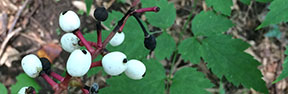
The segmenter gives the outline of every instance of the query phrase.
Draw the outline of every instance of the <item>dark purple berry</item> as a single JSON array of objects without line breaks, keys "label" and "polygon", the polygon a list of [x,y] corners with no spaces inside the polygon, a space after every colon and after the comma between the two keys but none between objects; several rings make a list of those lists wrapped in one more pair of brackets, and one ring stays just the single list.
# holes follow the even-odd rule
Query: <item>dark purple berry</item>
[{"label": "dark purple berry", "polygon": [[103,7],[99,7],[95,9],[94,14],[95,19],[99,21],[104,21],[108,18],[108,14],[107,10]]},{"label": "dark purple berry", "polygon": [[156,40],[154,36],[152,35],[147,35],[149,36],[145,38],[144,43],[145,47],[150,50],[153,51],[155,49],[156,45]]}]

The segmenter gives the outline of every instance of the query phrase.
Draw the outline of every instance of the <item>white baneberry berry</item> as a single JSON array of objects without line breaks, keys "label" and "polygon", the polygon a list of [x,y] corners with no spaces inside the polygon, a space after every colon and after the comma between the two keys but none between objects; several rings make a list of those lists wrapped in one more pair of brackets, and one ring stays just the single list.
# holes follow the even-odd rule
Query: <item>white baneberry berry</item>
[{"label": "white baneberry berry", "polygon": [[26,55],[21,61],[21,65],[25,73],[30,77],[34,78],[38,76],[42,70],[42,64],[40,60],[37,56],[33,54],[28,54],[30,55]]},{"label": "white baneberry berry", "polygon": [[69,11],[65,11],[60,13],[59,20],[59,24],[61,29],[66,32],[70,32],[74,31],[80,27],[80,23],[81,23],[79,18],[77,14],[74,12],[70,10]]},{"label": "white baneberry berry", "polygon": [[102,65],[104,69],[105,72],[110,75],[114,76],[118,75],[122,73],[126,70],[126,66],[123,64],[127,62],[126,55],[124,53],[116,51],[117,52],[112,52],[105,55],[102,59]]},{"label": "white baneberry berry", "polygon": [[66,67],[67,71],[71,76],[76,77],[81,77],[86,74],[89,70],[91,65],[92,59],[90,58],[92,58],[90,53],[86,50],[82,50],[76,49],[78,50],[74,50],[70,55],[67,62]]},{"label": "white baneberry berry", "polygon": [[127,76],[128,77],[135,80],[139,80],[142,79],[146,71],[146,67],[145,66],[141,61],[137,60],[130,60],[125,64],[127,68],[125,71],[125,73]]},{"label": "white baneberry berry", "polygon": [[125,39],[125,35],[124,32],[117,32],[109,42],[112,46],[118,46],[123,43],[124,39]]},{"label": "white baneberry berry", "polygon": [[60,43],[61,43],[61,47],[66,51],[71,53],[72,52],[75,50],[80,48],[79,43],[78,45],[79,38],[75,35],[72,33],[68,33],[64,34],[61,38]]}]

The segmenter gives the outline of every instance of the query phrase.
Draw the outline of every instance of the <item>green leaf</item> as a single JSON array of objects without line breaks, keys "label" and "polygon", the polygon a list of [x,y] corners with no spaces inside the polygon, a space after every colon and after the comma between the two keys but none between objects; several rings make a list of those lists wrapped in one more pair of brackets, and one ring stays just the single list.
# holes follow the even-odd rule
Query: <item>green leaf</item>
[{"label": "green leaf", "polygon": [[110,14],[109,12],[109,15],[106,21],[103,22],[104,25],[111,29],[114,29],[112,28],[116,25],[117,21],[121,19],[124,15],[120,12],[112,10]]},{"label": "green leaf", "polygon": [[225,91],[224,86],[222,82],[220,82],[219,90],[219,94],[226,94]]},{"label": "green leaf", "polygon": [[102,67],[93,67],[95,68],[91,68],[87,73],[87,77],[89,78],[94,75],[98,73],[98,72],[102,70]]},{"label": "green leaf", "polygon": [[257,2],[266,3],[273,1],[274,0],[256,0]]},{"label": "green leaf", "polygon": [[22,73],[20,74],[16,77],[17,82],[15,83],[17,84],[12,85],[11,88],[11,94],[16,94],[22,87],[31,86],[36,90],[37,93],[41,88],[36,81],[32,78],[31,78],[24,73]]},{"label": "green leaf", "polygon": [[273,83],[276,83],[287,77],[288,77],[288,62],[287,64],[288,60],[288,55],[287,57],[288,53],[288,48],[287,50],[288,46],[287,44],[285,52],[286,57],[282,66],[283,66],[283,68],[282,72]]},{"label": "green leaf", "polygon": [[170,94],[205,94],[210,93],[205,90],[206,88],[210,88],[214,86],[210,81],[211,80],[206,79],[204,74],[200,72],[196,71],[196,69],[187,67],[185,68],[183,68],[176,72],[174,78],[173,76],[172,84],[170,88]]},{"label": "green leaf", "polygon": [[117,0],[117,2],[126,3],[126,0]]},{"label": "green leaf", "polygon": [[213,6],[214,10],[217,10],[215,11],[220,12],[224,14],[225,15],[230,16],[231,14],[231,7],[233,4],[232,0],[206,0],[206,2],[209,7]]},{"label": "green leaf", "polygon": [[250,2],[252,1],[248,0],[241,0],[239,1],[247,5],[250,5]]},{"label": "green leaf", "polygon": [[283,22],[287,22],[288,20],[288,12],[286,12],[288,9],[288,5],[287,7],[288,0],[274,0],[269,7],[270,10],[266,16],[264,21],[262,22],[260,26],[257,27],[257,29],[259,29],[267,26],[271,24],[277,24]]},{"label": "green leaf", "polygon": [[8,94],[7,88],[1,83],[0,84],[0,89],[1,93],[6,94]]},{"label": "green leaf", "polygon": [[163,29],[169,28],[169,27],[173,25],[176,18],[176,9],[173,3],[169,3],[167,0],[141,0],[142,4],[143,9],[144,8],[151,7],[156,7],[154,6],[160,7],[160,11],[156,13],[152,12],[149,12],[145,13],[146,16],[149,23],[154,26],[159,27]]},{"label": "green leaf", "polygon": [[200,61],[201,53],[202,55],[201,48],[201,44],[198,42],[197,42],[196,38],[192,37],[192,38],[185,39],[185,40],[181,42],[178,48],[179,52],[180,53],[182,58],[186,61],[189,61],[195,64],[198,64]]},{"label": "green leaf", "polygon": [[113,77],[107,80],[108,87],[106,87],[102,89],[100,89],[99,94],[164,94],[165,90],[165,81],[166,77],[165,75],[165,71],[163,67],[158,61],[154,60],[147,60],[142,62],[146,65],[146,74],[144,78],[140,80],[133,80],[125,76],[125,74],[123,74],[120,76]]},{"label": "green leaf", "polygon": [[241,84],[245,87],[248,88],[252,88],[263,93],[268,93],[265,82],[260,78],[262,78],[262,74],[261,73],[257,68],[260,63],[254,59],[253,58],[252,56],[244,52],[244,50],[248,48],[250,46],[248,44],[238,39],[233,39],[229,36],[221,35],[217,35],[213,36],[210,36],[202,41],[202,51],[204,61],[206,61],[209,68],[211,68],[212,72],[220,78],[224,75],[228,80],[230,82],[237,86]]},{"label": "green leaf", "polygon": [[202,11],[200,14],[196,15],[192,22],[192,29],[193,33],[197,36],[202,35],[202,36],[206,36],[218,34],[222,34],[222,33],[227,31],[227,30],[233,26],[232,22],[230,20],[225,17],[220,15],[216,15],[214,12],[210,11],[204,12],[206,11]]},{"label": "green leaf", "polygon": [[157,40],[157,45],[155,51],[155,57],[159,60],[163,60],[165,58],[169,58],[173,53],[173,52],[176,48],[176,44],[174,40],[167,32],[163,32],[158,38],[157,36],[156,42]]},{"label": "green leaf", "polygon": [[93,3],[93,0],[84,0],[86,5],[87,15],[88,16],[89,16],[90,10]]}]

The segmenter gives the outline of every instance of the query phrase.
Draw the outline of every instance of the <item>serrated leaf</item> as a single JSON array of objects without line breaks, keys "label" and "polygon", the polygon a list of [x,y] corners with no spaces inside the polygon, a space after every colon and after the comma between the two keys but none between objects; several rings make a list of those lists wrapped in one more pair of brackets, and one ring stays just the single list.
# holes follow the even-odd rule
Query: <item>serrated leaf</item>
[{"label": "serrated leaf", "polygon": [[84,0],[86,5],[87,12],[87,16],[89,16],[91,7],[93,3],[93,0]]},{"label": "serrated leaf", "polygon": [[288,12],[286,12],[288,9],[288,5],[287,7],[288,0],[274,0],[269,7],[270,10],[266,16],[264,21],[262,22],[260,26],[257,27],[257,29],[259,29],[267,26],[271,24],[277,24],[283,22],[287,22],[288,20]]},{"label": "serrated leaf", "polygon": [[146,65],[146,74],[144,78],[140,80],[133,80],[125,76],[125,74],[120,75],[122,76],[113,77],[107,80],[108,87],[106,87],[102,89],[100,89],[99,94],[164,94],[165,90],[165,81],[166,77],[165,75],[165,71],[163,67],[158,61],[154,60],[147,60],[142,62]]},{"label": "serrated leaf", "polygon": [[152,12],[149,12],[145,13],[145,15],[149,23],[154,26],[159,27],[163,29],[169,28],[169,27],[173,25],[176,18],[176,8],[175,8],[173,3],[170,3],[166,0],[141,0],[142,6],[143,8],[152,7],[156,7],[154,6],[160,7],[160,11],[156,13]]},{"label": "serrated leaf", "polygon": [[8,94],[7,88],[1,83],[0,84],[0,89],[1,93],[6,94]]},{"label": "serrated leaf", "polygon": [[210,36],[202,41],[203,58],[207,63],[207,65],[213,72],[216,75],[220,78],[224,75],[228,80],[230,82],[237,86],[241,84],[245,87],[248,88],[252,88],[263,93],[268,93],[265,82],[261,79],[262,77],[261,71],[256,68],[261,64],[252,57],[243,51],[249,47],[249,45],[238,39],[233,39],[230,37],[222,35],[218,35],[216,36]]},{"label": "serrated leaf", "polygon": [[32,78],[31,78],[24,73],[22,73],[20,74],[16,77],[17,82],[15,83],[17,84],[12,85],[11,88],[11,94],[15,94],[23,87],[28,86],[32,86],[36,91],[37,93],[41,88],[36,81]]},{"label": "serrated leaf", "polygon": [[221,34],[226,31],[233,26],[232,21],[231,21],[225,17],[220,15],[216,15],[214,12],[210,11],[204,12],[206,11],[202,11],[202,12],[195,16],[195,17],[192,22],[192,32],[197,36],[201,35],[203,36],[207,36],[212,35]]},{"label": "serrated leaf", "polygon": [[198,64],[200,61],[201,53],[202,55],[201,48],[201,44],[198,42],[197,42],[196,38],[192,37],[192,38],[185,39],[185,40],[181,42],[178,48],[179,52],[180,53],[182,58],[186,61],[189,61],[195,64]]},{"label": "serrated leaf", "polygon": [[217,10],[215,11],[220,12],[224,14],[225,15],[230,16],[231,14],[231,7],[233,4],[232,0],[205,0],[208,6],[211,6],[209,7],[213,6],[214,10]]},{"label": "serrated leaf", "polygon": [[196,69],[187,67],[185,68],[183,68],[176,72],[174,78],[173,76],[172,84],[170,88],[170,94],[205,94],[210,93],[205,90],[208,88],[210,88],[214,86],[210,81],[211,80],[206,79],[204,74],[200,72],[196,71]]},{"label": "serrated leaf", "polygon": [[157,45],[155,51],[155,57],[159,60],[163,60],[165,58],[169,58],[173,53],[173,52],[176,48],[176,44],[174,40],[167,32],[163,32],[156,40],[157,40]]},{"label": "serrated leaf", "polygon": [[285,53],[286,57],[283,64],[282,63],[283,68],[282,72],[273,83],[276,83],[287,77],[288,77],[288,55],[287,57],[288,53],[288,44],[286,47]]}]

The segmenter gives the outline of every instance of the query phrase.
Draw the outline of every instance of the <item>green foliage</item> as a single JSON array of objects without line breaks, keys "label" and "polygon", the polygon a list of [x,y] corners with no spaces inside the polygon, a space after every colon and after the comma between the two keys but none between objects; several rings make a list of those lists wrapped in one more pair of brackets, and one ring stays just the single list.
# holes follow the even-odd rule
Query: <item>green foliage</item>
[{"label": "green foliage", "polygon": [[95,68],[91,68],[87,73],[87,77],[89,78],[94,75],[96,74],[104,68],[100,67],[93,67]]},{"label": "green foliage", "polygon": [[167,32],[163,32],[158,38],[157,36],[156,42],[157,40],[157,45],[155,51],[155,56],[157,59],[158,60],[163,60],[165,58],[169,58],[173,53],[173,52],[176,48],[176,44],[174,40]]},{"label": "green foliage", "polygon": [[275,38],[280,39],[282,34],[282,31],[281,33],[278,25],[272,25],[272,29],[270,30],[268,30],[270,31],[265,34],[266,37],[277,37]]},{"label": "green foliage", "polygon": [[233,4],[232,0],[206,0],[206,2],[209,7],[213,6],[214,10],[217,10],[215,11],[220,12],[224,14],[225,15],[230,16],[231,14],[231,7]]},{"label": "green foliage", "polygon": [[258,2],[267,3],[272,1],[274,0],[255,0]]},{"label": "green foliage", "polygon": [[222,82],[220,82],[219,90],[219,94],[226,94],[225,91],[224,86]]},{"label": "green foliage", "polygon": [[201,50],[198,49],[201,49],[201,45],[198,41],[197,43],[197,39],[193,37],[186,39],[180,43],[179,48],[178,46],[179,54],[180,52],[182,58],[186,61],[189,61],[195,64],[197,64],[200,62],[200,58],[202,55],[200,54],[202,54]]},{"label": "green foliage", "polygon": [[[227,31],[227,29],[231,27],[231,22],[225,20],[226,18],[218,16],[212,12],[202,12],[193,19],[192,24],[192,30],[196,38],[191,38],[184,41],[180,44],[179,49],[180,53],[184,53],[180,49],[191,51],[189,54],[182,54],[182,58],[190,57],[187,55],[193,55],[200,54],[201,56],[207,64],[208,68],[211,68],[212,72],[220,78],[224,76],[232,83],[237,86],[241,84],[247,88],[253,88],[258,91],[265,93],[268,93],[265,83],[261,78],[262,77],[261,72],[256,68],[260,63],[253,59],[254,58],[243,51],[249,47],[248,44],[238,39],[232,39],[231,36],[223,35],[223,32]],[[191,46],[196,44],[196,47],[181,47],[181,44],[187,44]],[[204,39],[200,37],[204,35]],[[203,23],[198,22],[203,20]],[[194,61],[200,61],[197,59]],[[215,21],[218,19],[220,21]]]},{"label": "green foliage", "polygon": [[142,62],[145,64],[146,68],[146,74],[144,78],[140,80],[133,80],[125,76],[125,74],[120,75],[122,76],[112,77],[106,81],[109,86],[102,89],[100,89],[99,94],[164,94],[165,88],[165,71],[161,64],[158,61],[154,60],[146,60]]},{"label": "green foliage", "polygon": [[111,29],[117,24],[117,21],[121,19],[124,15],[120,12],[112,10],[111,14],[110,12],[109,15],[106,21],[103,22],[104,25]]},{"label": "green foliage", "polygon": [[287,7],[288,1],[288,0],[274,0],[269,7],[270,10],[266,16],[264,21],[262,22],[260,26],[257,27],[257,29],[259,29],[267,26],[271,24],[277,24],[283,22],[287,22],[288,20],[288,12],[286,12],[288,9],[288,5]]},{"label": "green foliage", "polygon": [[78,9],[77,14],[82,15],[85,13],[84,10],[79,10]]},{"label": "green foliage", "polygon": [[202,11],[202,12],[195,16],[192,22],[192,30],[195,35],[198,36],[202,35],[203,37],[204,35],[206,36],[218,34],[222,34],[222,33],[227,31],[229,28],[233,26],[232,22],[228,19],[220,15],[217,15],[211,11],[206,12]]},{"label": "green foliage", "polygon": [[239,1],[247,5],[250,5],[250,2],[252,1],[248,0],[241,0]]},{"label": "green foliage", "polygon": [[33,78],[31,78],[24,73],[22,73],[20,74],[16,77],[17,81],[16,84],[12,85],[11,88],[11,94],[15,94],[23,87],[28,86],[32,86],[36,91],[37,93],[41,88]]},{"label": "green foliage", "polygon": [[283,68],[282,72],[273,83],[276,83],[287,77],[288,77],[288,55],[287,57],[288,53],[288,48],[287,50],[288,46],[287,44],[285,52],[286,57],[282,66],[283,66]]},{"label": "green foliage", "polygon": [[126,3],[126,0],[117,0],[117,2],[124,3]]},{"label": "green foliage", "polygon": [[8,94],[7,88],[1,83],[0,84],[0,90],[2,94]]},{"label": "green foliage", "polygon": [[89,16],[90,10],[93,3],[93,0],[84,0],[86,5],[87,15],[88,16]]},{"label": "green foliage", "polygon": [[160,11],[157,13],[148,12],[146,13],[145,14],[149,23],[154,26],[159,27],[163,29],[169,28],[169,27],[173,25],[176,18],[176,10],[173,3],[170,3],[166,0],[141,0],[142,4],[143,9],[144,8],[148,7],[152,7],[156,6],[160,7]]},{"label": "green foliage", "polygon": [[210,88],[214,86],[211,82],[210,84],[210,80],[206,79],[204,74],[200,72],[196,71],[196,69],[186,67],[186,68],[181,69],[175,73],[172,84],[170,90],[170,94],[205,94],[210,93],[205,90],[206,88]]}]

